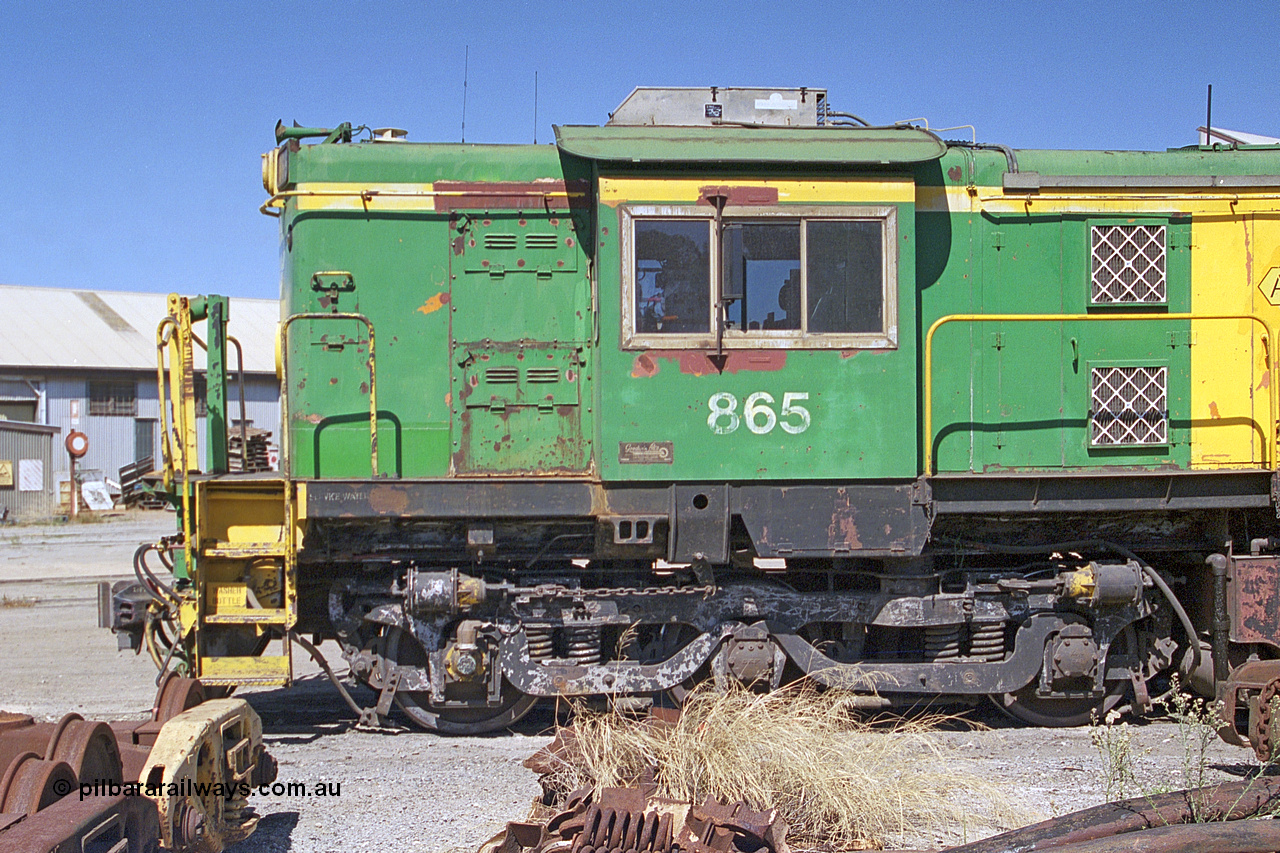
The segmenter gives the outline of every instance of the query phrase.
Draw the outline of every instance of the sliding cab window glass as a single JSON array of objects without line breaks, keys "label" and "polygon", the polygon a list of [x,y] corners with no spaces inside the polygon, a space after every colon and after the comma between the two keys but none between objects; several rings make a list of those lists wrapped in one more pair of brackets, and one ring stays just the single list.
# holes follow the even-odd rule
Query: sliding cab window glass
[{"label": "sliding cab window glass", "polygon": [[723,228],[725,294],[734,300],[726,304],[726,330],[751,332],[777,330],[802,331],[801,258],[800,223],[759,223],[729,222]]},{"label": "sliding cab window glass", "polygon": [[807,328],[810,333],[823,334],[856,333],[878,333],[884,331],[884,222],[875,220],[829,221],[816,220],[807,222]]},{"label": "sliding cab window glass", "polygon": [[623,207],[623,346],[765,348],[893,348],[897,346],[896,207],[788,206],[725,209],[719,224],[705,206]]},{"label": "sliding cab window glass", "polygon": [[707,220],[638,219],[634,223],[634,253],[635,331],[639,334],[708,334],[711,329],[711,274],[710,259],[711,223]]}]

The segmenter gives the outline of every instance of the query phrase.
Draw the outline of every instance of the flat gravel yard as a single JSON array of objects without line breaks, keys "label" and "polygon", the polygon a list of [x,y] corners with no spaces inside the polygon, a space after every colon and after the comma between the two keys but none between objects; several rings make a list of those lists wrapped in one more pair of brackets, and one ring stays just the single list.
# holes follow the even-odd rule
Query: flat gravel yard
[{"label": "flat gravel yard", "polygon": [[[481,737],[441,737],[416,731],[372,733],[353,730],[350,712],[310,661],[294,654],[301,680],[292,689],[242,692],[263,718],[268,747],[279,761],[279,782],[305,784],[309,793],[322,781],[333,796],[254,797],[251,802],[263,817],[256,835],[231,849],[236,853],[359,851],[473,851],[508,821],[523,818],[539,790],[536,778],[520,762],[549,741],[554,719],[550,710],[539,708],[510,732]],[[115,637],[96,627],[96,581],[132,577],[131,556],[138,543],[172,532],[175,520],[170,512],[135,513],[88,523],[0,527],[0,649],[0,708],[54,719],[73,710],[92,720],[145,716],[154,695],[155,668],[147,657],[116,651]],[[988,729],[937,732],[940,766],[969,773],[1000,788],[1027,823],[1105,801],[1105,770],[1087,729],[1029,729],[982,707],[970,715]],[[1138,784],[1149,790],[1177,786],[1184,762],[1179,726],[1164,720],[1131,727]],[[976,811],[972,823],[944,832],[913,833],[889,842],[924,849],[988,835],[995,829]],[[1236,777],[1253,764],[1251,753],[1214,741],[1209,752],[1211,779]],[[340,673],[344,669],[335,644],[321,647]]]}]

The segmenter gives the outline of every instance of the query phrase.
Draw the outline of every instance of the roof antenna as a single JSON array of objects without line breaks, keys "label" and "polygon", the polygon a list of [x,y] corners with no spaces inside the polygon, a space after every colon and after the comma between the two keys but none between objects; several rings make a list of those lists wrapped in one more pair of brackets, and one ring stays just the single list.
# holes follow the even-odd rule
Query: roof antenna
[{"label": "roof antenna", "polygon": [[533,132],[533,144],[537,145],[537,93],[538,93],[537,78],[538,72],[535,69],[534,84],[534,91]]},{"label": "roof antenna", "polygon": [[461,141],[465,144],[465,117],[467,89],[468,66],[469,56],[469,45],[464,47],[464,79],[462,109],[462,128]]},{"label": "roof antenna", "polygon": [[1206,144],[1213,145],[1213,128],[1211,120],[1212,112],[1212,84],[1208,84],[1206,125]]}]

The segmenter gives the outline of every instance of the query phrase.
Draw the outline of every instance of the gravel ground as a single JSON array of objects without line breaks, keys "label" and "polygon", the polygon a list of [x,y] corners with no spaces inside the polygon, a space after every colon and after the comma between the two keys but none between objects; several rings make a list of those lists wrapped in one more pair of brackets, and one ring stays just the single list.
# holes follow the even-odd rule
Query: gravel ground
[{"label": "gravel ground", "polygon": [[[253,804],[263,817],[255,836],[231,849],[232,853],[419,850],[443,853],[474,850],[510,820],[523,818],[538,791],[537,779],[520,763],[548,741],[554,716],[540,707],[511,731],[491,736],[444,738],[421,732],[371,733],[352,730],[350,712],[308,659],[294,657],[301,680],[291,689],[243,693],[263,718],[266,743],[280,763],[280,782],[325,783],[334,796],[254,797]],[[0,647],[11,651],[0,660],[0,708],[53,719],[72,709],[91,719],[137,718],[146,714],[154,694],[155,670],[148,658],[117,651],[114,636],[96,627],[96,582],[131,576],[131,555],[137,544],[174,530],[172,513],[124,514],[94,523],[0,527]],[[1027,823],[1100,803],[1106,800],[1105,772],[1087,729],[1044,730],[1020,727],[983,708],[969,715],[988,730],[939,731],[940,767],[967,772],[999,787]],[[1157,720],[1130,727],[1140,787],[1149,791],[1179,786],[1184,762],[1179,726]],[[924,849],[988,834],[995,830],[976,812],[972,824],[947,833],[913,834],[891,842]],[[1236,777],[1252,766],[1251,753],[1213,741],[1208,754],[1213,779]],[[330,660],[342,663],[335,645],[321,647]]]}]

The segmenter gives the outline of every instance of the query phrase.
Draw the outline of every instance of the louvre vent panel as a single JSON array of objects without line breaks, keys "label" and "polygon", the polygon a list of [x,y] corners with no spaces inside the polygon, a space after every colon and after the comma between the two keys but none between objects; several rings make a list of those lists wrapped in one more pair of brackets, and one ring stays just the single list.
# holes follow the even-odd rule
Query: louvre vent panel
[{"label": "louvre vent panel", "polygon": [[1091,230],[1092,260],[1092,286],[1091,299],[1093,304],[1163,303],[1167,301],[1166,274],[1166,225],[1094,225]]},{"label": "louvre vent panel", "polygon": [[1135,445],[1155,445],[1168,443],[1167,381],[1168,367],[1095,367],[1091,369],[1092,402],[1090,443],[1094,446]]},{"label": "louvre vent panel", "polygon": [[525,247],[531,249],[555,249],[559,244],[559,239],[557,235],[553,234],[529,234],[525,236]]},{"label": "louvre vent panel", "polygon": [[513,249],[517,248],[517,237],[513,234],[488,233],[484,235],[484,247],[487,249]]},{"label": "louvre vent panel", "polygon": [[519,373],[518,368],[512,367],[496,367],[485,370],[485,381],[490,384],[517,384],[519,377]]},{"label": "louvre vent panel", "polygon": [[545,368],[529,368],[526,373],[527,381],[531,383],[554,383],[559,381],[560,374],[558,369],[553,367]]}]

